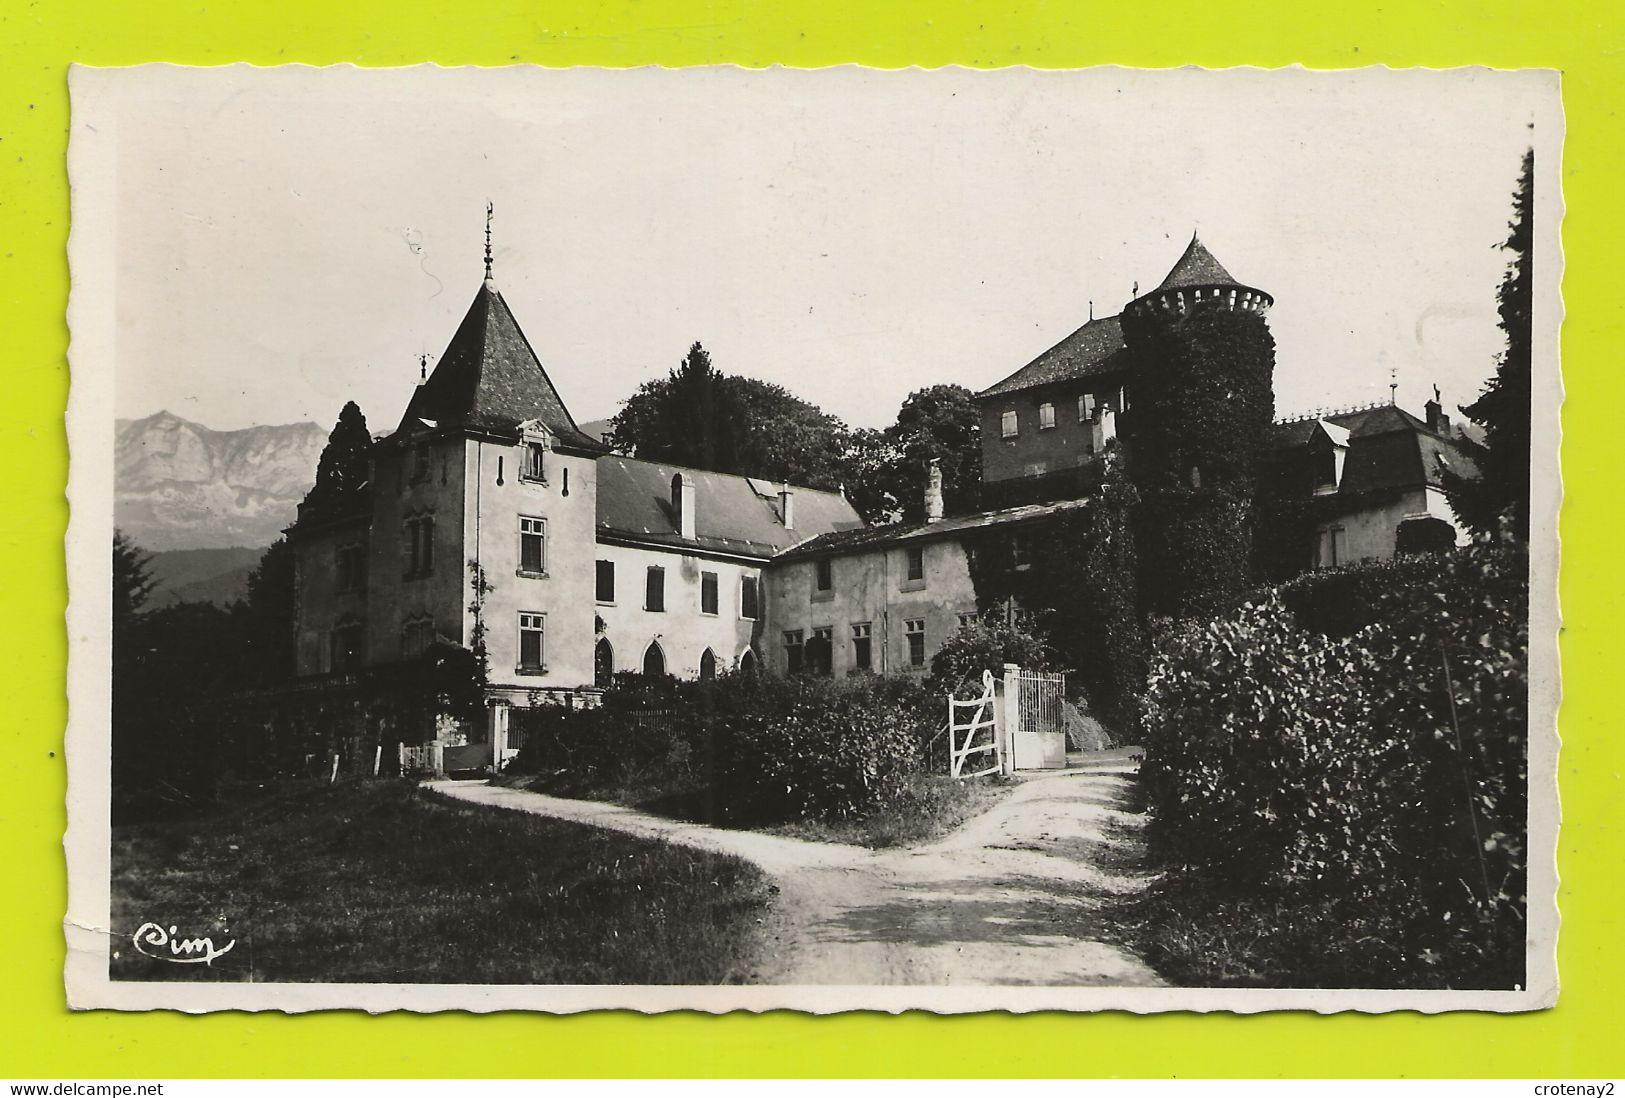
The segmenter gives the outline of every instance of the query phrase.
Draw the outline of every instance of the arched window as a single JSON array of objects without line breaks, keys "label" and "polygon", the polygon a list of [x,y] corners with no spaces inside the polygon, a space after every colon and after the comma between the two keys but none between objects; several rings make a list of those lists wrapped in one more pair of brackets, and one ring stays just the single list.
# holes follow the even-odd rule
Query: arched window
[{"label": "arched window", "polygon": [[642,665],[642,671],[644,675],[653,677],[664,676],[666,672],[666,659],[657,641],[652,641],[644,653]]},{"label": "arched window", "polygon": [[738,658],[738,669],[741,675],[755,675],[758,665],[757,658],[752,648],[746,648]]},{"label": "arched window", "polygon": [[594,648],[594,685],[600,688],[608,688],[612,682],[614,667],[613,656],[613,647],[607,638],[600,638]]},{"label": "arched window", "polygon": [[708,682],[715,680],[717,669],[717,658],[711,649],[707,648],[702,654],[699,665],[699,676],[701,681]]}]

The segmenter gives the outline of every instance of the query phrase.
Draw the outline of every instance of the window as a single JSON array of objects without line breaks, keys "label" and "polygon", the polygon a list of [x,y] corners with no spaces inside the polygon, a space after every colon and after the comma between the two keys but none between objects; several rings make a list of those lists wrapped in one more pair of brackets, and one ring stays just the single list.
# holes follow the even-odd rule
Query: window
[{"label": "window", "polygon": [[872,670],[872,626],[870,622],[852,624],[853,665],[855,669],[862,671]]},{"label": "window", "polygon": [[408,578],[427,576],[433,572],[433,543],[434,519],[432,515],[421,515],[407,519],[403,526],[404,549],[403,553],[404,575]]},{"label": "window", "polygon": [[702,614],[709,615],[716,615],[718,611],[719,600],[718,595],[719,586],[717,572],[702,572],[700,587],[700,609]]},{"label": "window", "polygon": [[660,566],[648,566],[646,574],[646,585],[645,610],[652,612],[664,612],[664,568]]},{"label": "window", "polygon": [[412,659],[420,656],[427,652],[434,642],[435,632],[433,622],[430,618],[405,622],[401,634],[401,655],[403,659]]},{"label": "window", "polygon": [[1001,436],[1006,439],[1016,437],[1018,433],[1018,413],[1014,410],[1006,410],[1001,417]]},{"label": "window", "polygon": [[827,558],[816,561],[814,566],[815,580],[815,589],[819,592],[831,592],[833,587],[832,570],[832,561]]},{"label": "window", "polygon": [[545,575],[547,566],[546,549],[546,519],[531,517],[520,517],[520,556],[519,573],[531,575]]},{"label": "window", "polygon": [[756,655],[752,648],[746,648],[740,655],[738,659],[738,670],[741,675],[754,676],[757,670],[758,663]]},{"label": "window", "polygon": [[1086,423],[1093,419],[1096,409],[1096,403],[1093,394],[1086,393],[1079,396],[1077,401],[1078,413],[1078,418],[1081,423]]},{"label": "window", "polygon": [[1312,457],[1312,464],[1316,490],[1335,490],[1338,486],[1338,475],[1335,449],[1330,446],[1316,447]]},{"label": "window", "polygon": [[359,669],[364,662],[364,650],[365,628],[360,622],[350,618],[344,618],[331,631],[330,644],[330,670],[334,673],[348,673]]},{"label": "window", "polygon": [[596,643],[594,650],[594,685],[601,689],[606,689],[612,684],[614,671],[614,660],[613,647],[607,638],[600,638]]},{"label": "window", "polygon": [[958,614],[959,629],[964,630],[972,628],[978,623],[979,615],[974,612],[967,612]]},{"label": "window", "polygon": [[410,479],[412,483],[422,482],[428,478],[430,470],[431,454],[428,446],[423,445],[413,447],[410,457],[411,466]]},{"label": "window", "polygon": [[803,669],[803,658],[804,654],[803,635],[801,630],[784,631],[783,638],[785,654],[785,667],[787,675],[799,674]]},{"label": "window", "polygon": [[910,581],[924,581],[923,552],[923,547],[919,546],[905,548],[905,580]]},{"label": "window", "polygon": [[545,614],[532,612],[520,612],[519,617],[519,672],[539,672],[544,670],[544,648]]},{"label": "window", "polygon": [[1338,526],[1320,531],[1317,552],[1317,565],[1324,568],[1335,567],[1347,561],[1346,532],[1344,527]]},{"label": "window", "polygon": [[808,670],[813,674],[826,676],[832,674],[833,666],[833,627],[817,627],[812,630],[812,634],[806,646],[805,658]]},{"label": "window", "polygon": [[923,667],[925,663],[925,619],[907,619],[905,623],[905,633],[908,649],[909,664],[914,667]]},{"label": "window", "polygon": [[520,475],[521,480],[547,484],[546,452],[551,448],[551,439],[545,427],[538,421],[532,420],[522,424]]},{"label": "window", "polygon": [[356,544],[337,547],[335,554],[336,589],[341,592],[347,592],[364,590],[366,583],[366,546]]},{"label": "window", "polygon": [[699,677],[702,682],[710,682],[715,680],[717,669],[717,658],[711,649],[707,648],[702,654],[699,665]]},{"label": "window", "polygon": [[656,677],[663,677],[666,673],[666,662],[664,653],[657,641],[651,641],[644,654],[642,665],[642,672],[645,676]]},{"label": "window", "polygon": [[746,575],[741,577],[740,600],[740,619],[755,620],[759,615],[759,577],[755,575]]},{"label": "window", "polygon": [[1039,426],[1041,430],[1054,428],[1056,424],[1055,417],[1055,408],[1052,403],[1046,402],[1039,405]]},{"label": "window", "polygon": [[595,596],[597,602],[611,604],[615,603],[615,565],[613,561],[605,560],[596,560],[596,571]]},{"label": "window", "polygon": [[1018,570],[1024,570],[1030,565],[1025,538],[1020,532],[1014,532],[1009,536],[1011,567]]}]

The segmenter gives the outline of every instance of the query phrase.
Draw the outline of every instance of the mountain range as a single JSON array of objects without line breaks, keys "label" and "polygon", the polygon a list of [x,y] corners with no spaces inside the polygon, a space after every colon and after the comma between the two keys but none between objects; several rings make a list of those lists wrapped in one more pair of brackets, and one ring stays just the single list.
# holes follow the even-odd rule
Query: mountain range
[{"label": "mountain range", "polygon": [[312,422],[217,431],[164,411],[142,419],[117,421],[115,435],[115,523],[137,545],[149,551],[240,548],[261,549],[271,544],[296,517],[297,505],[312,485],[327,431]]}]

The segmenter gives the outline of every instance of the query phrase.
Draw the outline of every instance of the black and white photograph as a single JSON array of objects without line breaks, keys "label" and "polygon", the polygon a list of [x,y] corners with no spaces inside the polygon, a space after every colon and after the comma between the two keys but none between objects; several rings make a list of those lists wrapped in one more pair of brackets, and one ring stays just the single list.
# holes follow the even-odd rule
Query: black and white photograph
[{"label": "black and white photograph", "polygon": [[1562,114],[1557,73],[1532,70],[400,69],[145,66],[71,71],[68,994],[71,1006],[143,1010],[738,1010],[1523,1011],[1557,1002],[1557,548]]}]

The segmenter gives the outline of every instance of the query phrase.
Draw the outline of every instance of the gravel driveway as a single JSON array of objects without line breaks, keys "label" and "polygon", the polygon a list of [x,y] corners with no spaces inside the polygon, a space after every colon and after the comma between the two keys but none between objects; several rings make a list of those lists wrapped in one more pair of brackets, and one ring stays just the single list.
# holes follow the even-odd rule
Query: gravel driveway
[{"label": "gravel driveway", "polygon": [[1146,876],[1135,869],[1142,817],[1124,810],[1135,776],[1129,748],[1082,757],[1083,766],[1027,776],[992,809],[930,845],[883,851],[723,829],[647,815],[618,805],[566,799],[485,784],[442,781],[429,784],[435,791],[455,799],[558,818],[737,856],[755,863],[774,879],[780,890],[761,965],[752,983],[815,984],[1162,986],[1162,981],[1139,958],[1107,940],[1111,905],[1144,887]]}]

